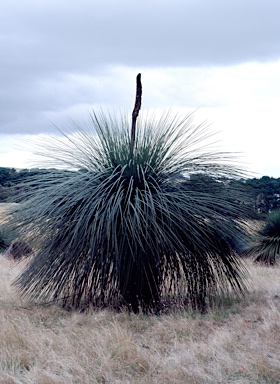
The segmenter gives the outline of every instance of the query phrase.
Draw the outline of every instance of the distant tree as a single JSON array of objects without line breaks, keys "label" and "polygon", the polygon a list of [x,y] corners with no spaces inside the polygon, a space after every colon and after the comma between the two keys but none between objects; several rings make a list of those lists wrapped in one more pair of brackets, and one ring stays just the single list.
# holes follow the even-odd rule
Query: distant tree
[{"label": "distant tree", "polygon": [[277,179],[266,176],[264,176],[259,179],[255,178],[246,180],[246,184],[250,187],[255,197],[255,206],[257,211],[263,214],[265,214],[269,212],[280,208],[280,178]]},{"label": "distant tree", "polygon": [[13,168],[8,168],[0,167],[0,185],[6,185],[6,183],[10,183],[11,181],[15,179],[16,175],[16,170]]}]

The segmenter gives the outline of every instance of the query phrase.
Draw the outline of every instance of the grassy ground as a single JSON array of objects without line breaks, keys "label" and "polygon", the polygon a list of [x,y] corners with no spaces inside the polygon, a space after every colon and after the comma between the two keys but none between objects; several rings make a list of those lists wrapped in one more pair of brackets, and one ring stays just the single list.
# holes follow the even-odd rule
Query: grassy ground
[{"label": "grassy ground", "polygon": [[87,314],[65,312],[56,305],[36,306],[22,300],[13,290],[10,284],[23,266],[1,257],[0,262],[0,380],[0,384],[25,383],[47,384],[56,383],[175,383],[280,383],[280,268],[267,268],[249,264],[251,293],[244,299],[225,302],[204,316],[187,312],[176,314],[150,317],[130,315],[126,313],[115,314],[108,311],[93,311]]}]

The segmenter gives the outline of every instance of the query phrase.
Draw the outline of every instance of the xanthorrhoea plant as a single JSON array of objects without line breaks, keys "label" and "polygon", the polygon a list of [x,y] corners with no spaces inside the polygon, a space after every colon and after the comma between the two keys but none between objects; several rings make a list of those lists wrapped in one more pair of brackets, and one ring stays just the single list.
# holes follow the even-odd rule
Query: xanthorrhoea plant
[{"label": "xanthorrhoea plant", "polygon": [[[5,252],[5,250],[7,250],[13,240],[12,235],[13,237],[12,232],[9,227],[5,225],[2,223],[0,223],[0,254],[1,252]],[[5,219],[1,220],[4,221],[5,221]]]},{"label": "xanthorrhoea plant", "polygon": [[259,262],[263,264],[270,265],[274,265],[280,258],[280,211],[276,210],[268,214],[266,221],[263,226],[258,232],[255,237],[254,241],[250,248],[247,250],[248,254],[252,255],[255,262]]},{"label": "xanthorrhoea plant", "polygon": [[163,296],[169,293],[190,299],[194,308],[204,309],[205,298],[209,292],[225,293],[229,290],[242,291],[245,286],[244,280],[245,272],[244,266],[232,250],[231,242],[243,232],[242,223],[250,214],[241,192],[230,188],[221,182],[221,192],[209,190],[199,191],[193,190],[188,178],[191,174],[203,173],[216,179],[243,177],[243,171],[231,163],[231,156],[205,144],[211,135],[204,125],[193,126],[191,115],[181,118],[166,112],[161,118],[142,118],[137,121],[132,157],[131,147],[130,124],[125,117],[116,118],[109,115],[91,113],[92,128],[86,130],[78,129],[75,134],[51,140],[46,145],[49,150],[43,150],[44,155],[53,160],[53,165],[68,167],[73,172],[48,173],[41,179],[28,180],[29,192],[26,200],[14,215],[14,221],[18,223],[25,238],[38,251],[15,283],[21,293],[34,299],[38,298],[50,300],[63,297],[65,305],[80,307],[84,305],[127,305],[136,313],[141,306],[145,311],[158,309]]},{"label": "xanthorrhoea plant", "polygon": [[9,245],[6,239],[6,237],[3,230],[1,226],[0,227],[0,252],[3,252],[6,248],[7,250],[8,245]]}]

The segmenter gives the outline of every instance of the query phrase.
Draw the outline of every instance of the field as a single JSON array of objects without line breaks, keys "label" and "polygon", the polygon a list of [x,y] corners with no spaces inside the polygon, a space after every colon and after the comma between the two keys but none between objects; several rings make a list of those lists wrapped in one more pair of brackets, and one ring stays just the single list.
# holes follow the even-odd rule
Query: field
[{"label": "field", "polygon": [[149,316],[93,310],[88,313],[66,312],[57,305],[36,305],[22,299],[12,286],[12,282],[24,266],[0,256],[0,384],[19,384],[23,383],[46,384],[129,383],[138,384],[215,383],[268,383],[273,384],[280,383],[280,267],[269,268],[255,265],[248,261],[250,291],[245,298],[224,300],[215,308],[204,315],[184,311],[180,313],[158,316]]}]

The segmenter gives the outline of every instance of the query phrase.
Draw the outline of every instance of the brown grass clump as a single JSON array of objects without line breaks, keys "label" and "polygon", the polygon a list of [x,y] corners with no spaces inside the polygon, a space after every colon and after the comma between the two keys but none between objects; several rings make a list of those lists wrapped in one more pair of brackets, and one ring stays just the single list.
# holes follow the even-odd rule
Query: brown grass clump
[{"label": "brown grass clump", "polygon": [[89,313],[66,312],[56,305],[37,305],[24,301],[13,291],[11,283],[24,265],[0,257],[0,384],[65,384],[92,383],[121,384],[188,383],[192,384],[259,383],[280,383],[280,281],[279,268],[267,268],[249,263],[251,291],[244,299],[226,299],[217,304],[215,309],[204,315],[184,311],[162,316],[149,316],[93,310]]}]

